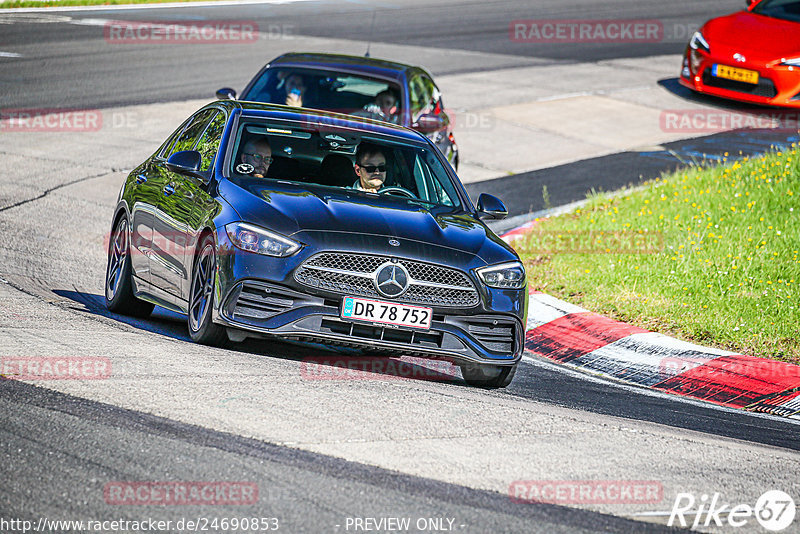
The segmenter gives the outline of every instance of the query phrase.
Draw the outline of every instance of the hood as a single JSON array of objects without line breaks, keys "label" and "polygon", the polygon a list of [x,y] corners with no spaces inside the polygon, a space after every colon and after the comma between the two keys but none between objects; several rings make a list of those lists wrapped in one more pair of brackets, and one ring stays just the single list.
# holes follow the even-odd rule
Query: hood
[{"label": "hood", "polygon": [[706,23],[701,30],[711,49],[711,54],[717,57],[738,52],[743,54],[749,59],[754,59],[766,62],[800,56],[800,23],[783,20],[745,11],[714,19]]},{"label": "hood", "polygon": [[[446,207],[429,208],[387,196],[373,197],[354,191],[312,187],[305,188],[292,184],[273,182],[245,189],[227,181],[220,184],[220,194],[235,208],[242,220],[275,231],[316,248],[346,248],[352,250],[367,250],[376,253],[427,258],[432,261],[454,255],[461,256],[460,261],[472,264],[471,255],[482,265],[517,259],[515,253],[480,221],[467,212],[456,212]],[[402,244],[398,247],[391,246],[388,241],[393,238]]]}]

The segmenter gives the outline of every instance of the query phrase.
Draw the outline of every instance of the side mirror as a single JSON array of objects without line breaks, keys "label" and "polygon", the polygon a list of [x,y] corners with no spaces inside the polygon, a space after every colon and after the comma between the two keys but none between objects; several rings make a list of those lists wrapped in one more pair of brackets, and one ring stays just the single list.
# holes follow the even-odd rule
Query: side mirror
[{"label": "side mirror", "polygon": [[197,151],[189,150],[191,151],[180,151],[173,154],[169,157],[166,163],[167,169],[173,172],[193,177],[199,179],[204,183],[208,183],[208,176],[204,175],[200,170],[202,159],[202,155]]},{"label": "side mirror", "polygon": [[436,132],[442,129],[446,126],[445,120],[442,115],[430,114],[423,114],[413,123],[411,127],[423,134]]},{"label": "side mirror", "polygon": [[748,8],[748,9],[758,2],[758,0],[746,0],[746,8]]},{"label": "side mirror", "polygon": [[502,220],[509,214],[507,209],[501,200],[494,196],[486,193],[481,193],[478,199],[477,204],[478,217],[481,219],[489,219]]},{"label": "side mirror", "polygon": [[220,89],[216,91],[216,98],[222,100],[228,99],[232,100],[236,99],[236,92],[234,89],[225,87]]}]

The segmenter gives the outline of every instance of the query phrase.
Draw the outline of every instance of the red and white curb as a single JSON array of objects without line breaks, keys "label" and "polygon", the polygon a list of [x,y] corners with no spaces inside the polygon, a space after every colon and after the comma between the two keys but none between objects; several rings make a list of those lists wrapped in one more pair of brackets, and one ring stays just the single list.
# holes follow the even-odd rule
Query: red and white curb
[{"label": "red and white curb", "polygon": [[[527,354],[544,357],[562,364],[643,387],[702,400],[730,407],[800,419],[800,366],[697,345],[607,318],[543,293],[532,292],[529,298],[528,320],[525,344]],[[501,237],[506,239],[523,231],[511,231]]]}]

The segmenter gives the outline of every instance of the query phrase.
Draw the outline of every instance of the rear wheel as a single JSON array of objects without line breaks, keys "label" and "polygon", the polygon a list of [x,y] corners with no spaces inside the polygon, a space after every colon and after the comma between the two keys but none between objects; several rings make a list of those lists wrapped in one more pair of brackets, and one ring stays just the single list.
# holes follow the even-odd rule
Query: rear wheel
[{"label": "rear wheel", "polygon": [[460,366],[463,379],[471,386],[489,389],[503,388],[509,385],[513,379],[517,369],[518,363],[511,366],[503,366],[472,364],[463,364]]},{"label": "rear wheel", "polygon": [[227,340],[227,335],[224,328],[212,322],[212,313],[217,265],[217,259],[214,241],[212,235],[207,235],[201,240],[194,262],[188,313],[188,327],[191,339],[197,343],[216,346],[222,346]]},{"label": "rear wheel", "polygon": [[130,249],[128,235],[128,221],[124,215],[117,222],[112,233],[109,242],[107,270],[105,282],[105,302],[107,309],[113,312],[138,317],[148,317],[153,310],[154,304],[139,299],[134,296],[131,275]]}]

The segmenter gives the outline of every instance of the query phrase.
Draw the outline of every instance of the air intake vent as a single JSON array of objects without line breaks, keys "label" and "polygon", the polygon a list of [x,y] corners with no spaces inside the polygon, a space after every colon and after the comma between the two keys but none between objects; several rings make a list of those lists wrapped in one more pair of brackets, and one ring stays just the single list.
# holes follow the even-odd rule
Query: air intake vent
[{"label": "air intake vent", "polygon": [[508,354],[514,353],[515,333],[515,323],[507,321],[483,321],[481,322],[470,322],[468,325],[468,331],[480,344],[490,351]]},{"label": "air intake vent", "polygon": [[330,333],[344,335],[349,337],[375,341],[387,341],[395,343],[401,343],[413,346],[428,348],[440,348],[442,341],[442,333],[434,331],[417,331],[403,330],[350,322],[345,322],[330,318],[323,318],[320,329],[321,333]]},{"label": "air intake vent", "polygon": [[709,68],[703,72],[703,83],[708,86],[740,92],[763,97],[772,98],[777,95],[777,90],[773,82],[766,78],[760,78],[757,84],[751,84],[712,76]]},{"label": "air intake vent", "polygon": [[241,291],[236,301],[235,307],[233,311],[233,319],[240,319],[245,318],[254,319],[265,319],[282,312],[292,307],[294,303],[293,299],[286,295],[282,295],[269,288],[245,282],[242,286]]}]

